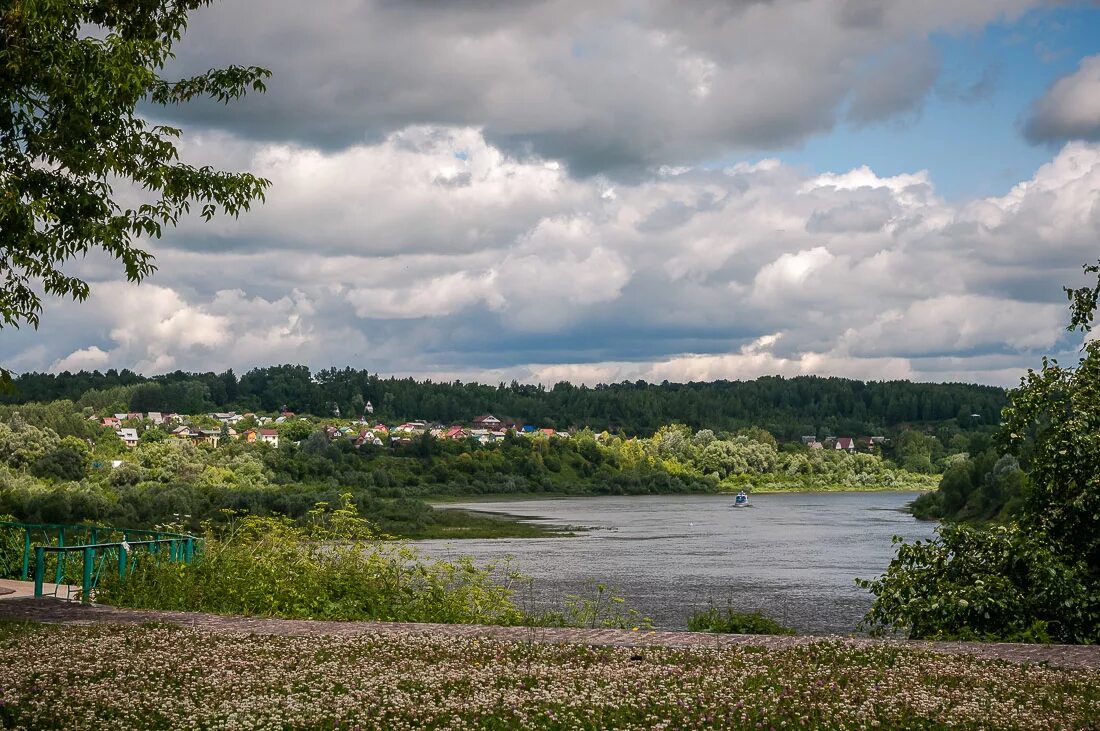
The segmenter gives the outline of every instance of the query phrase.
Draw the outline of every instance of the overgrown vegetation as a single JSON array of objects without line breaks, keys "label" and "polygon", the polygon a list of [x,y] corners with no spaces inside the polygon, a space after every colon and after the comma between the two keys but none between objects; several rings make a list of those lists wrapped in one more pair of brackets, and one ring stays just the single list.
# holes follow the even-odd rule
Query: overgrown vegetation
[{"label": "overgrown vegetation", "polygon": [[426,559],[402,543],[384,540],[349,501],[329,511],[321,504],[310,511],[307,524],[298,527],[286,518],[242,517],[217,531],[207,530],[199,558],[191,564],[143,557],[124,581],[115,572],[106,572],[97,592],[97,601],[117,606],[295,618],[520,625],[525,617],[513,601],[510,583],[518,578],[505,571],[475,567],[468,558],[452,562]]},{"label": "overgrown vegetation", "polygon": [[729,634],[795,635],[794,630],[765,615],[760,609],[750,612],[736,611],[730,605],[722,608],[711,606],[704,610],[695,612],[688,618],[688,630],[695,632],[707,632]]}]

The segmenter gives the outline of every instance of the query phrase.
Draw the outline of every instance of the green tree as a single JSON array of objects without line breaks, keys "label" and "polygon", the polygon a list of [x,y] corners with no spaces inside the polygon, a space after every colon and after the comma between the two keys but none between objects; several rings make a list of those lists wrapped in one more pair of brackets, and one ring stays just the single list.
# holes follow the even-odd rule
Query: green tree
[{"label": "green tree", "polygon": [[[0,15],[0,326],[38,325],[42,305],[38,291],[83,300],[89,295],[88,283],[62,269],[72,260],[97,249],[120,261],[129,281],[138,282],[155,270],[152,255],[134,244],[141,237],[159,237],[166,226],[172,226],[198,202],[206,220],[221,211],[235,216],[263,197],[268,181],[246,174],[233,174],[180,162],[176,145],[181,129],[151,123],[136,109],[141,102],[166,108],[203,96],[227,103],[250,90],[262,91],[269,72],[257,67],[227,67],[177,81],[160,75],[187,26],[188,14],[212,0],[8,0]],[[121,183],[144,189],[146,202],[126,209],[116,199],[113,186]]]},{"label": "green tree", "polygon": [[[1091,340],[1083,346],[1081,359],[1075,367],[1066,367],[1046,358],[1039,372],[1029,370],[1020,387],[1010,393],[1011,404],[1003,413],[1006,441],[1015,452],[1028,454],[1031,491],[1023,518],[1026,524],[1047,535],[1057,547],[1071,556],[1085,561],[1093,578],[1100,582],[1100,471],[1100,340]],[[1067,290],[1071,304],[1071,330],[1091,331],[1100,285]],[[1086,274],[1100,273],[1100,266],[1086,266]]]},{"label": "green tree", "polygon": [[[1004,443],[1028,465],[1027,486],[1012,460],[998,460],[989,470],[984,487],[992,499],[1001,499],[1026,488],[1028,498],[1018,524],[976,530],[963,526],[944,526],[934,541],[901,546],[883,577],[860,583],[877,597],[865,621],[873,627],[902,629],[912,637],[951,636],[1042,640],[1052,638],[1068,642],[1100,642],[1100,489],[1100,341],[1085,342],[1078,365],[1066,368],[1045,357],[1040,371],[1029,370],[1002,413]],[[1066,289],[1071,303],[1070,330],[1090,331],[1100,291],[1100,280],[1094,288]],[[1086,266],[1086,274],[1100,274],[1100,266]]]}]

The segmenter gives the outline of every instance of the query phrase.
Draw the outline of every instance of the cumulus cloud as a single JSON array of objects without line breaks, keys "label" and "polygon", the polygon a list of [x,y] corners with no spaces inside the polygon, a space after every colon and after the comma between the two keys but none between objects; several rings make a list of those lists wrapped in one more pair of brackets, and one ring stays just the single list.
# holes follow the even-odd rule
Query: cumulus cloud
[{"label": "cumulus cloud", "polygon": [[861,377],[980,380],[1010,384],[1042,354],[1074,347],[1065,337],[1062,285],[1072,282],[1100,239],[1100,145],[1073,143],[1004,196],[955,204],[940,199],[926,171],[883,177],[868,168],[814,174],[768,159],[718,169],[668,167],[635,181],[568,177],[556,161],[497,147],[478,129],[416,126],[339,152],[238,140],[224,135],[205,136],[188,155],[224,154],[275,180],[270,202],[232,225],[184,226],[155,245],[161,272],[140,287],[120,282],[93,257],[81,266],[94,283],[88,303],[49,301],[40,333],[14,332],[0,343],[0,361],[16,369],[136,368],[145,372],[223,369],[297,360],[318,367],[349,365],[386,373],[483,379],[578,380],[740,378],[769,373],[821,373]]},{"label": "cumulus cloud", "polygon": [[1032,142],[1061,142],[1074,139],[1095,141],[1100,139],[1100,54],[1083,58],[1077,71],[1061,78],[1038,100],[1034,103],[1025,122],[1024,132]]},{"label": "cumulus cloud", "polygon": [[[477,126],[499,148],[564,161],[575,174],[628,173],[651,166],[698,162],[727,152],[782,148],[831,129],[841,115],[864,125],[914,113],[936,80],[940,66],[928,39],[935,33],[966,31],[1040,4],[1040,0],[818,0],[731,0],[583,2],[579,0],[527,0],[509,3],[439,3],[339,0],[307,6],[293,0],[238,0],[198,10],[170,71],[183,75],[230,63],[263,65],[274,71],[267,94],[250,96],[239,104],[194,103],[165,112],[190,123],[231,129],[246,137],[335,150],[379,139],[413,125]],[[440,184],[462,184],[462,173]]]}]

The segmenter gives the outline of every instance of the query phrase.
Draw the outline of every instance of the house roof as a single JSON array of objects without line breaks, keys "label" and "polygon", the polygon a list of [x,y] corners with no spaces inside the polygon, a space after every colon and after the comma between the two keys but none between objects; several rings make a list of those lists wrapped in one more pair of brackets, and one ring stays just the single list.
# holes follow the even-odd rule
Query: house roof
[{"label": "house roof", "polygon": [[261,436],[278,436],[278,431],[274,429],[259,429],[258,431]]},{"label": "house roof", "polygon": [[846,449],[850,449],[854,446],[854,442],[853,438],[849,437],[841,437],[837,439],[837,444],[838,448]]},{"label": "house roof", "polygon": [[490,422],[499,423],[501,420],[491,414],[484,414],[473,419],[473,423],[481,423]]}]

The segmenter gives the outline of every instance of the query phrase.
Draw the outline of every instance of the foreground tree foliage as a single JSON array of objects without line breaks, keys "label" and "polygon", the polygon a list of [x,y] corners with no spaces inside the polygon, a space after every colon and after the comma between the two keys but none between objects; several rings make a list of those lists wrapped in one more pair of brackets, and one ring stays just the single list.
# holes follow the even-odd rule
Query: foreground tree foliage
[{"label": "foreground tree foliage", "polygon": [[[1078,365],[1068,368],[1045,358],[1040,371],[1029,371],[1019,387],[1009,393],[1010,405],[1003,411],[1005,444],[1028,470],[1023,506],[1016,525],[979,529],[955,526],[943,527],[935,541],[901,546],[884,577],[860,583],[877,597],[865,623],[877,630],[899,629],[914,637],[972,637],[1091,643],[1100,642],[1100,371],[1100,341],[1086,342]],[[1100,290],[1100,282],[1094,287],[1067,290],[1071,304],[1071,330],[1090,332]],[[1086,266],[1086,274],[1100,274],[1100,266]]]},{"label": "foreground tree foliage", "polygon": [[[137,237],[157,237],[198,202],[206,220],[220,211],[236,216],[263,195],[268,182],[248,174],[232,174],[181,162],[175,145],[180,129],[151,123],[137,112],[139,104],[170,107],[202,96],[228,103],[250,90],[262,91],[269,72],[260,68],[231,67],[180,80],[165,79],[160,74],[187,25],[188,14],[211,0],[6,0],[0,4],[0,327],[38,324],[42,305],[38,291],[82,300],[89,295],[88,283],[62,268],[74,259],[98,250],[121,262],[128,280],[138,282],[154,270],[152,255],[134,245]],[[128,208],[112,187],[120,183],[143,190],[142,201]]]}]

